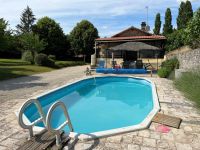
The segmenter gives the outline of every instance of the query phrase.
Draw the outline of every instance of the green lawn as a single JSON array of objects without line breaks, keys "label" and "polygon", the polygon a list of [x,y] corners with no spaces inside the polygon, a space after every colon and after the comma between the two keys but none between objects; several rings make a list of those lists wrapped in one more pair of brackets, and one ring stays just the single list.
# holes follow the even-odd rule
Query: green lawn
[{"label": "green lawn", "polygon": [[193,72],[184,73],[180,78],[176,79],[175,79],[174,83],[177,89],[181,91],[188,99],[194,101],[197,107],[200,109],[200,69],[197,70]]},{"label": "green lawn", "polygon": [[39,73],[46,72],[54,70],[53,68],[39,66],[35,65],[31,65],[30,63],[23,61],[19,59],[0,59],[0,80],[3,80],[13,78],[24,76],[31,75]]},{"label": "green lawn", "polygon": [[46,67],[34,65],[31,65],[29,62],[23,61],[19,59],[0,59],[0,80],[4,80],[8,79],[13,78],[24,76],[31,75],[44,72],[48,72],[56,69],[57,68],[69,67],[70,66],[84,65],[86,63],[81,62],[71,61],[57,61],[55,62],[56,66],[55,68]]}]

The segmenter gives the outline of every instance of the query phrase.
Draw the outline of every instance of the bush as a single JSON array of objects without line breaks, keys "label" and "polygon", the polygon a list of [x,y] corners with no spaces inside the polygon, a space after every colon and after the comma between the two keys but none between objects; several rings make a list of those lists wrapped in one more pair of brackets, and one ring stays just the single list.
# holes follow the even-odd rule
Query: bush
[{"label": "bush", "polygon": [[185,44],[189,44],[192,48],[199,48],[200,46],[200,27],[199,29],[200,23],[200,8],[198,8],[196,12],[195,12],[193,17],[190,22],[189,22],[187,27],[186,30],[186,37]]},{"label": "bush", "polygon": [[24,52],[23,52],[22,56],[22,60],[25,61],[30,62],[32,65],[34,63],[34,59],[31,52],[30,51],[26,51]]},{"label": "bush", "polygon": [[56,56],[54,55],[50,55],[47,57],[51,60],[55,60],[54,61],[56,60]]},{"label": "bush", "polygon": [[177,89],[182,92],[183,92],[184,96],[190,100],[194,101],[199,109],[200,107],[200,94],[199,90],[200,86],[200,69],[197,69],[196,71],[184,73],[177,79],[175,79],[174,84]]},{"label": "bush", "polygon": [[34,61],[36,62],[34,63],[40,66],[43,66],[54,67],[55,65],[54,61],[50,60],[47,56],[48,55],[44,54],[41,53],[37,55],[36,56]]},{"label": "bush", "polygon": [[162,78],[167,78],[169,75],[170,74],[170,70],[168,68],[164,67],[158,70],[158,76]]},{"label": "bush", "polygon": [[177,58],[173,58],[168,60],[167,60],[162,63],[161,66],[162,67],[166,67],[170,69],[170,70],[174,70],[175,68],[179,68],[179,63]]},{"label": "bush", "polygon": [[170,59],[165,61],[161,64],[161,69],[158,70],[158,73],[159,77],[164,78],[170,77],[168,76],[175,70],[173,69],[179,68],[179,63],[177,58],[172,58],[174,59]]}]

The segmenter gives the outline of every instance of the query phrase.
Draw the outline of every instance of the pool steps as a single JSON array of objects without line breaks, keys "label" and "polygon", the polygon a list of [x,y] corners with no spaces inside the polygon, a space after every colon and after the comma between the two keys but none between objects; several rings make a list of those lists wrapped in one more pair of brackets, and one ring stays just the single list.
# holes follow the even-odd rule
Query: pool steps
[{"label": "pool steps", "polygon": [[[42,122],[47,130],[52,133],[55,134],[56,138],[56,145],[59,147],[63,146],[62,145],[61,137],[62,129],[66,126],[68,125],[71,132],[75,131],[74,130],[72,125],[71,122],[67,109],[62,101],[57,101],[53,104],[51,106],[48,111],[46,118],[45,115],[39,102],[37,99],[31,99],[27,101],[21,106],[18,117],[18,122],[20,126],[24,129],[28,129],[29,131],[29,138],[27,139],[31,140],[34,137],[33,128],[37,123]],[[61,107],[63,111],[66,118],[66,121],[59,126],[58,128],[54,129],[51,126],[50,120],[53,112],[57,107]],[[40,118],[36,119],[36,120],[28,124],[25,124],[23,120],[24,116],[24,112],[27,107],[32,104],[36,104],[35,105],[40,115]]]}]

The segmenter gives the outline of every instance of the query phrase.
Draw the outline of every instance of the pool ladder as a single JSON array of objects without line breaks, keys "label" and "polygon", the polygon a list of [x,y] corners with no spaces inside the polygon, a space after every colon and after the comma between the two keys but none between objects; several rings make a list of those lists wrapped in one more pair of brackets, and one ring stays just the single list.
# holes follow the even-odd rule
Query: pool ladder
[{"label": "pool ladder", "polygon": [[[39,102],[37,99],[31,99],[27,101],[21,106],[18,117],[18,122],[20,126],[24,129],[28,129],[29,131],[29,141],[33,136],[34,138],[33,129],[33,128],[37,123],[42,122],[47,130],[52,133],[55,134],[56,138],[56,145],[59,147],[61,147],[61,131],[64,127],[68,125],[70,130],[70,132],[72,132],[74,131],[71,122],[67,109],[64,104],[64,103],[60,101],[56,101],[53,105],[52,104],[48,111],[47,115],[46,117]],[[57,128],[56,129],[52,128],[51,123],[51,119],[53,111],[58,107],[61,107],[63,111],[66,118],[66,121],[64,122]],[[25,124],[23,118],[25,118],[24,113],[25,109],[32,104],[34,104],[36,107],[39,113],[40,117],[34,121],[28,124]]]}]

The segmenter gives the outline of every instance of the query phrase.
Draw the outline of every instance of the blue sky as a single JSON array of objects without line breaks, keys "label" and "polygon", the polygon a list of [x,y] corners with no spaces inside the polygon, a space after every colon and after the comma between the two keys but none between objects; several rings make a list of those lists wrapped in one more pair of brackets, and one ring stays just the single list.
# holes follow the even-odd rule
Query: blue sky
[{"label": "blue sky", "polygon": [[[92,22],[98,30],[101,37],[108,37],[125,29],[131,26],[140,27],[141,22],[146,20],[146,11],[145,7],[148,6],[149,8],[149,24],[152,30],[154,27],[154,21],[156,13],[161,12],[162,26],[164,22],[164,16],[166,8],[170,7],[172,12],[173,18],[173,26],[176,27],[176,19],[178,12],[178,8],[181,0],[56,0],[52,1],[48,0],[0,0],[1,5],[0,14],[0,18],[2,17],[8,21],[9,21],[10,26],[13,30],[20,21],[20,16],[23,9],[28,5],[31,7],[33,11],[36,16],[36,18],[40,18],[44,16],[48,16],[56,20],[60,25],[63,29],[66,34],[70,32],[76,24],[78,22],[83,19],[86,19]],[[200,0],[192,0],[193,11],[200,7]]]}]

